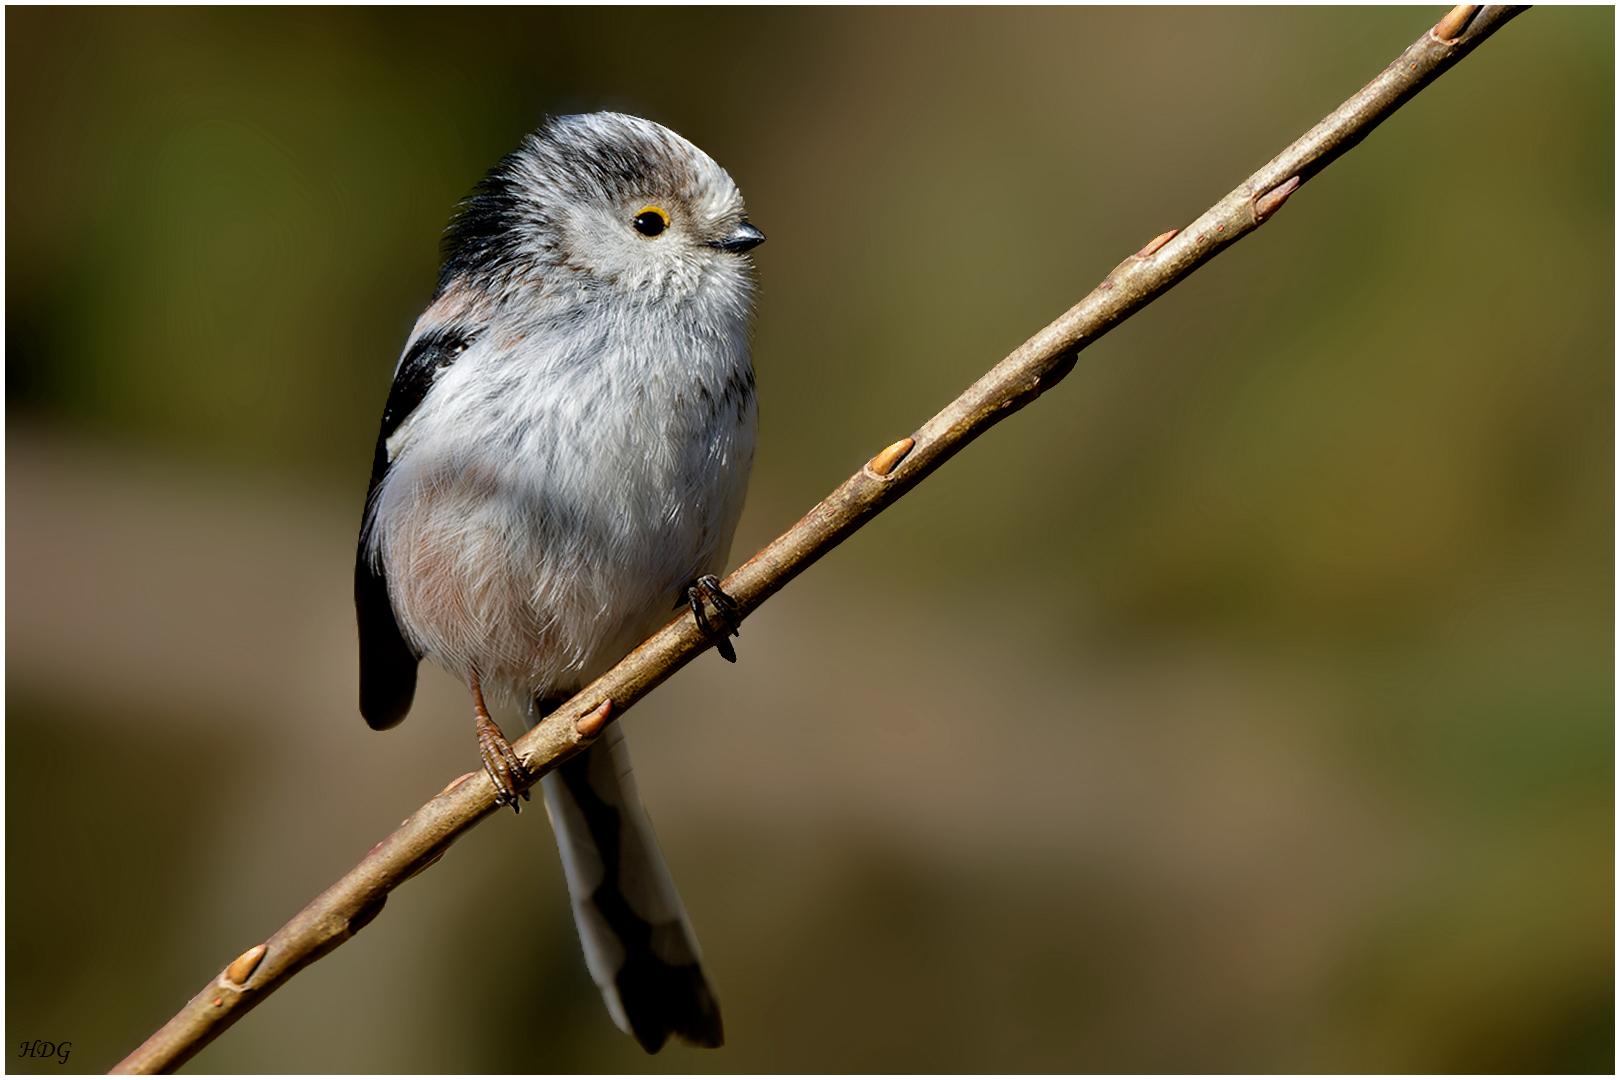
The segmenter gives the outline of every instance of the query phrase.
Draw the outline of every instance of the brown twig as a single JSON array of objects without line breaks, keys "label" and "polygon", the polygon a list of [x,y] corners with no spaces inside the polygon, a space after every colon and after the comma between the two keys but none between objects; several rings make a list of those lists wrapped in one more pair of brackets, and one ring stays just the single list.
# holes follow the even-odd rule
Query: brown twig
[{"label": "brown twig", "polygon": [[[987,429],[1040,396],[1071,370],[1080,351],[1224,249],[1262,224],[1300,187],[1516,14],[1522,7],[1457,7],[1368,85],[1185,229],[1163,234],[1120,264],[1089,296],[1017,349],[913,435],[886,448],[788,531],[737,570],[723,586],[746,615]],[[176,1069],[301,969],[337,947],[375,918],[392,890],[439,859],[454,840],[494,810],[495,788],[481,771],[461,777],[384,839],[354,868],[266,942],[242,954],[113,1072],[158,1072]],[[684,613],[515,744],[536,778],[589,743],[607,724],[712,643]]]}]

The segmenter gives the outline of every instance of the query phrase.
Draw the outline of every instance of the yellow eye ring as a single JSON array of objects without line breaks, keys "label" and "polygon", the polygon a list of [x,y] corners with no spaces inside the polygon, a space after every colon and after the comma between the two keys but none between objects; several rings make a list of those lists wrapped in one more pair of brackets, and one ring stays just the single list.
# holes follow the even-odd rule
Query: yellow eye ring
[{"label": "yellow eye ring", "polygon": [[632,220],[633,227],[644,236],[651,238],[659,235],[670,226],[670,218],[667,212],[659,206],[649,205],[638,211]]}]

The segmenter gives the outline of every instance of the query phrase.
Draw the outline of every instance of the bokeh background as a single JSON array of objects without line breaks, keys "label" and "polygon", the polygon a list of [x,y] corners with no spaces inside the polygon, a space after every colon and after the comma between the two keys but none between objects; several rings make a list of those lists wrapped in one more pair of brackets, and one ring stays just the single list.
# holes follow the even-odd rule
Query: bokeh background
[{"label": "bokeh background", "polygon": [[[1614,17],[1612,8],[1548,8],[1524,14],[1292,199],[1271,223],[1091,349],[1062,387],[992,432],[749,620],[735,669],[705,655],[627,718],[640,779],[725,1009],[728,1047],[648,1056],[612,1027],[583,969],[544,813],[493,818],[395,896],[366,932],[294,980],[193,1061],[195,1071],[987,1070],[1613,1071]],[[476,757],[464,692],[434,671],[404,727],[378,735],[357,717],[350,571],[372,444],[394,361],[434,279],[438,236],[454,203],[545,114],[614,107],[673,125],[731,170],[766,234],[756,346],[763,435],[734,563],[781,531],[880,447],[906,434],[1158,232],[1185,224],[1381,70],[1446,9],[1308,10],[7,10],[6,1038],[73,1042],[68,1071],[111,1067],[244,948],[261,941]]]}]

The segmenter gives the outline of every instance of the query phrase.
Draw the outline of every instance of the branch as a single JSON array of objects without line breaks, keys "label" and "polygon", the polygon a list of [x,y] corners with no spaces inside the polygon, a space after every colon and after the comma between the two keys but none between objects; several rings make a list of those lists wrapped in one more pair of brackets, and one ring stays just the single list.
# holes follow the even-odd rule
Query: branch
[{"label": "branch", "polygon": [[[792,528],[729,576],[723,586],[745,616],[990,427],[1036,399],[1071,371],[1080,351],[1264,222],[1299,188],[1524,8],[1461,5],[1425,34],[1374,80],[1185,229],[1162,234],[1117,267],[1087,297],[1016,350],[919,430],[882,451]],[[214,979],[169,1022],[112,1071],[135,1073],[173,1071],[286,981],[354,935],[378,915],[391,891],[438,860],[455,840],[494,810],[495,790],[484,772],[463,775],[373,848],[356,867],[312,902],[267,942],[247,951]],[[587,746],[609,720],[621,714],[712,643],[685,613],[515,743],[535,778]]]}]

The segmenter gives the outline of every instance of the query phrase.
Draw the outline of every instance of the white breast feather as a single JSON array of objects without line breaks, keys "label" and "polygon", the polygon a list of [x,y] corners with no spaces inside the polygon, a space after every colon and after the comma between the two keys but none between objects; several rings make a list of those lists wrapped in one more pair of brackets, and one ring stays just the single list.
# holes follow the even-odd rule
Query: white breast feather
[{"label": "white breast feather", "polygon": [[374,499],[368,543],[387,576],[393,605],[406,636],[422,654],[464,677],[476,668],[485,688],[501,699],[568,692],[588,682],[672,616],[682,588],[698,576],[723,569],[751,467],[756,419],[747,346],[746,283],[721,280],[708,284],[735,294],[706,310],[723,313],[716,326],[696,323],[692,304],[671,305],[650,321],[644,309],[636,324],[657,326],[655,336],[629,334],[626,314],[597,299],[577,321],[536,314],[513,326],[492,325],[446,370],[388,442],[390,468]]}]

